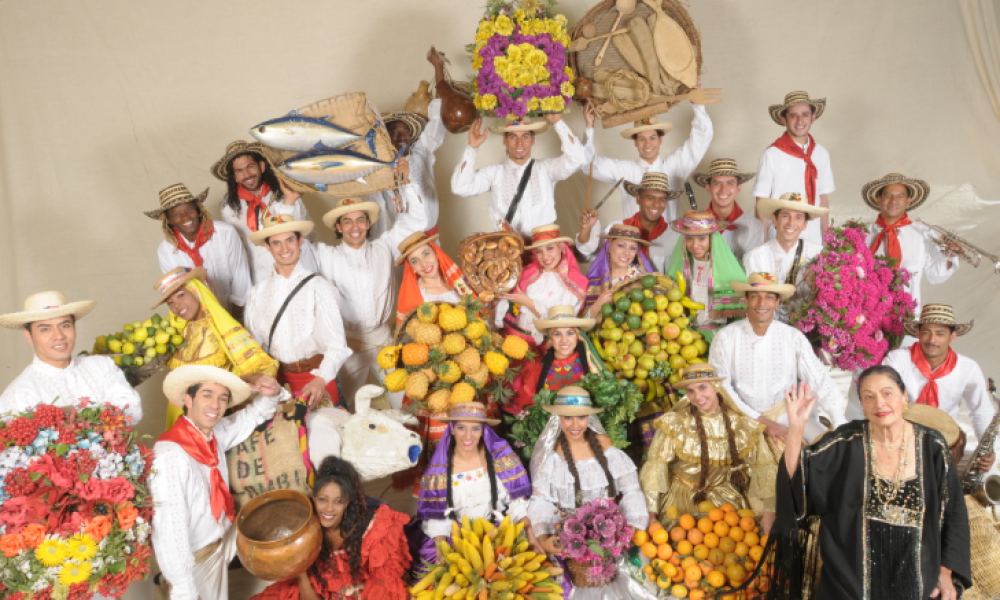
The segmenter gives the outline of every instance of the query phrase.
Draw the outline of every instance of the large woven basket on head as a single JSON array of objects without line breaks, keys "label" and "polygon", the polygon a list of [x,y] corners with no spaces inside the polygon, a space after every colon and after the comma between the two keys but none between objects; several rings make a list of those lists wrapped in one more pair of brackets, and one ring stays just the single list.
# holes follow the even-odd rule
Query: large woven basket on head
[{"label": "large woven basket on head", "polygon": [[477,293],[490,292],[494,294],[506,293],[512,290],[517,283],[522,273],[522,255],[524,251],[524,242],[520,235],[512,232],[495,232],[491,233],[477,233],[463,239],[459,246],[459,264],[467,280]]},{"label": "large woven basket on head", "polygon": [[[595,65],[595,61],[603,45],[603,40],[590,43],[585,49],[570,53],[569,64],[578,75],[596,82],[598,68],[626,73],[639,74],[632,62],[619,49],[617,43],[609,43],[600,66]],[[702,56],[700,35],[687,10],[680,0],[649,0],[661,2],[663,12],[677,23],[686,36],[693,50],[698,74],[702,74]],[[582,36],[583,27],[590,24],[596,27],[597,35],[609,33],[619,15],[615,6],[617,0],[603,0],[582,17],[569,33],[574,41]],[[667,111],[678,102],[650,101],[643,106],[601,117],[602,127],[609,128],[647,118]],[[619,24],[618,29],[628,28],[633,19],[647,20],[656,13],[644,1],[638,1],[633,12],[624,16]],[[688,92],[691,88],[670,76],[661,67],[660,76],[664,86],[662,95],[678,95]],[[639,50],[640,57],[654,50],[647,47]],[[593,98],[593,102],[598,108],[607,100]],[[619,36],[631,35],[627,33]]]},{"label": "large woven basket on head", "polygon": [[[362,91],[333,97],[299,108],[298,112],[309,117],[326,120],[342,128],[363,135],[373,127],[377,127],[375,142],[378,159],[387,162],[394,160],[396,152],[386,131],[384,125],[380,124],[381,116],[374,107],[367,103],[366,96]],[[321,192],[313,185],[299,182],[289,178],[277,170],[276,166],[299,152],[279,150],[264,146],[264,156],[280,179],[292,189],[303,193],[316,192],[338,197],[359,196],[397,188],[393,170],[388,168],[380,169],[364,177],[365,183],[356,180],[327,186],[326,191]],[[372,156],[367,144],[361,143],[350,147],[354,151],[367,156]]]}]

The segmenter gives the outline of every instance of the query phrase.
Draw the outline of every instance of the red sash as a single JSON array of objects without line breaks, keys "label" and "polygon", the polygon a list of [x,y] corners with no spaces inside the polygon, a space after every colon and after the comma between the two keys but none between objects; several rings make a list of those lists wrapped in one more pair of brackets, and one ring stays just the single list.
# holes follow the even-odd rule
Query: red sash
[{"label": "red sash", "polygon": [[807,199],[810,205],[814,206],[819,204],[816,194],[818,171],[811,158],[816,145],[812,136],[808,135],[809,142],[807,151],[803,151],[800,145],[796,143],[786,131],[782,136],[775,141],[772,145],[787,154],[796,158],[802,159],[806,163],[805,176],[805,186]]},{"label": "red sash", "polygon": [[[734,206],[727,220],[729,224],[726,228],[720,231],[733,231],[737,229],[735,223],[744,213],[738,202],[734,200]],[[714,209],[714,203],[709,203],[708,210],[716,220],[720,220]]]},{"label": "red sash", "polygon": [[247,202],[247,226],[253,232],[258,231],[264,216],[267,212],[267,206],[262,200],[271,191],[267,183],[262,183],[258,196],[245,189],[241,184],[237,186],[238,197]]},{"label": "red sash", "polygon": [[887,224],[883,216],[880,214],[875,224],[882,227],[882,231],[877,234],[870,248],[871,251],[874,255],[884,240],[886,247],[886,255],[897,260],[897,269],[902,259],[902,253],[897,230],[912,223],[907,214],[905,214],[892,224]]},{"label": "red sash", "polygon": [[206,244],[210,239],[214,229],[210,221],[200,226],[193,246],[189,245],[185,237],[175,228],[173,229],[177,242],[178,248],[190,257],[197,268],[203,266],[203,259],[200,253],[200,248]]},{"label": "red sash", "polygon": [[209,442],[188,418],[182,416],[174,424],[171,429],[160,436],[158,441],[169,441],[177,444],[194,459],[198,462],[211,468],[210,492],[211,508],[213,516],[217,521],[221,514],[225,513],[230,522],[234,519],[234,502],[228,487],[219,470],[219,465],[217,441],[214,435]]},{"label": "red sash", "polygon": [[917,404],[926,404],[933,407],[939,407],[937,379],[944,377],[952,373],[957,364],[957,353],[950,347],[945,361],[936,369],[932,370],[919,343],[915,343],[910,347],[911,359],[921,373],[928,381],[916,401]]},{"label": "red sash", "polygon": [[[623,224],[633,226],[640,230],[641,238],[646,241],[651,242],[659,237],[667,230],[667,224],[665,219],[661,216],[653,227],[652,231],[648,231],[643,227],[640,213],[637,213],[630,218],[623,221]],[[647,258],[649,258],[649,246],[640,244],[640,248]]]}]

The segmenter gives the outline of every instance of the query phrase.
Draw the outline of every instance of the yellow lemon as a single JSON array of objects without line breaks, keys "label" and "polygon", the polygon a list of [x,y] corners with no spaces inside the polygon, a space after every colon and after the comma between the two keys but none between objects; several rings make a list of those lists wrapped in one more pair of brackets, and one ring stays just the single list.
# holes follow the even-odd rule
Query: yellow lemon
[{"label": "yellow lemon", "polygon": [[143,345],[144,347],[149,348],[153,347],[157,344],[154,338],[148,338],[148,337],[144,340]]},{"label": "yellow lemon", "polygon": [[135,351],[135,345],[131,342],[127,342],[122,345],[122,353],[126,355],[132,355]]},{"label": "yellow lemon", "polygon": [[170,337],[170,343],[176,346],[181,344],[185,340],[182,336],[175,334],[171,336]]},{"label": "yellow lemon", "polygon": [[113,361],[116,365],[121,366],[122,364],[122,357],[120,356],[113,356]]},{"label": "yellow lemon", "polygon": [[108,349],[113,353],[118,354],[122,352],[123,346],[122,342],[116,339],[112,339],[107,342]]},{"label": "yellow lemon", "polygon": [[133,364],[136,366],[141,366],[146,363],[145,362],[144,358],[140,356],[135,358]]},{"label": "yellow lemon", "polygon": [[155,357],[157,353],[156,349],[154,347],[150,347],[145,350],[145,357],[151,359]]},{"label": "yellow lemon", "polygon": [[123,333],[124,332],[130,332],[134,330],[134,328],[132,324],[125,324],[122,328]]},{"label": "yellow lemon", "polygon": [[170,334],[160,331],[154,337],[155,341],[157,345],[164,345],[170,342],[171,338]]},{"label": "yellow lemon", "polygon": [[154,327],[154,325],[151,319],[147,319],[142,323],[142,327]]},{"label": "yellow lemon", "polygon": [[132,325],[132,329],[138,329],[142,327],[142,323],[139,321],[135,321],[130,325]]},{"label": "yellow lemon", "polygon": [[144,342],[148,337],[148,333],[145,328],[139,328],[134,331],[133,335],[134,337],[134,341],[140,343]]},{"label": "yellow lemon", "polygon": [[156,354],[164,354],[168,351],[166,345],[162,344],[159,344],[154,347]]}]

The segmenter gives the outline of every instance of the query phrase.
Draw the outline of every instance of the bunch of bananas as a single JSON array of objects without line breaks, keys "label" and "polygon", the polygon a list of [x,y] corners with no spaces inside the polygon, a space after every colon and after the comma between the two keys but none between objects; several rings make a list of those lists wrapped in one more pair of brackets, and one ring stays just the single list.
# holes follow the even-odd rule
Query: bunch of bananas
[{"label": "bunch of bananas", "polygon": [[451,543],[439,542],[439,549],[444,559],[443,564],[431,565],[429,573],[408,590],[412,598],[419,600],[561,600],[563,591],[554,578],[562,575],[562,570],[551,565],[543,555],[528,550],[530,545],[523,530],[524,523],[512,524],[508,516],[497,526],[479,517],[471,524],[467,517],[462,517],[462,524],[453,523]]}]

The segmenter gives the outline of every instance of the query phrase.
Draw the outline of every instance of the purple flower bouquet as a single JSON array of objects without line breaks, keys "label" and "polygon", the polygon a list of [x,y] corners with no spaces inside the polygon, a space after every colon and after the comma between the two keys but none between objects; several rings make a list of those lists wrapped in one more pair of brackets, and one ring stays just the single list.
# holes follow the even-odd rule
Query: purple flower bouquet
[{"label": "purple flower bouquet", "polygon": [[632,535],[632,528],[628,525],[616,502],[612,500],[601,498],[589,502],[563,520],[559,533],[559,537],[573,584],[580,587],[602,587],[613,579],[617,571],[616,559],[628,549]]}]

